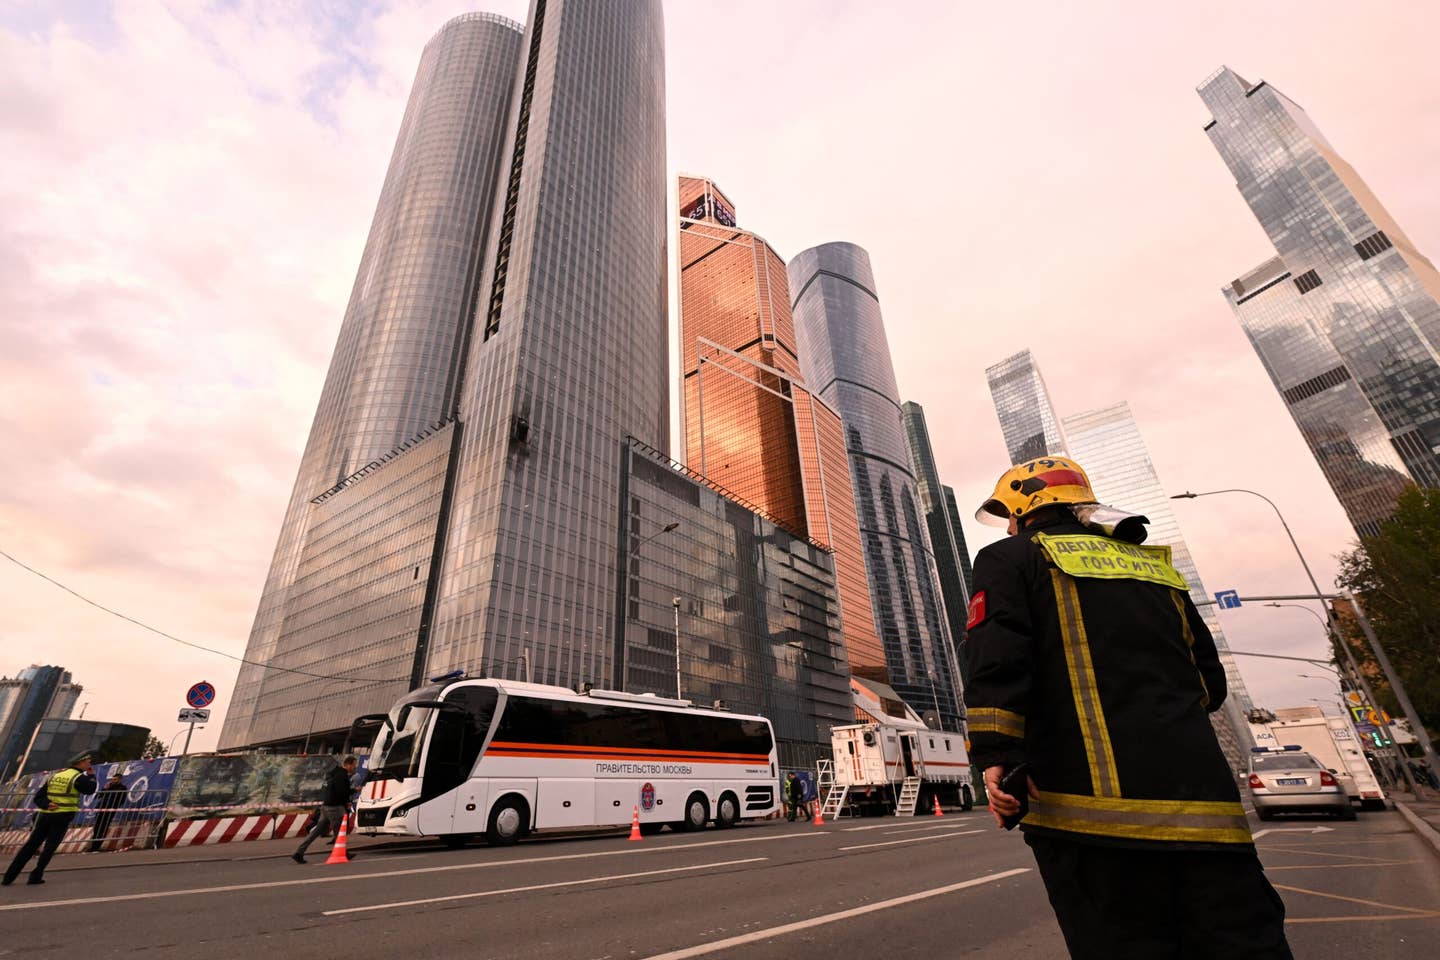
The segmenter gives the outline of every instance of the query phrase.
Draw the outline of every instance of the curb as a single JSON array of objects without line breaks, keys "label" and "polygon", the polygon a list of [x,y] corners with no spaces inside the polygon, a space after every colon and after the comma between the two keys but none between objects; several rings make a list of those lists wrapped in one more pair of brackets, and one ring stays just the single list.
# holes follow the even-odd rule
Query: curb
[{"label": "curb", "polygon": [[1412,811],[1407,804],[1399,800],[1393,800],[1395,806],[1406,820],[1411,828],[1418,836],[1429,844],[1436,856],[1440,858],[1440,831],[1438,831]]}]

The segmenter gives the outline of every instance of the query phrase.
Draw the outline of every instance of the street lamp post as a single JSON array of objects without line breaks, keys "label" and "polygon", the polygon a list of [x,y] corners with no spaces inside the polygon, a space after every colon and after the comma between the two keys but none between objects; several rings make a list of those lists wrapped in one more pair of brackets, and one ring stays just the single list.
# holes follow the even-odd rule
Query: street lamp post
[{"label": "street lamp post", "polygon": [[[1275,513],[1282,525],[1312,586],[1316,600],[1324,605],[1326,622],[1335,645],[1345,654],[1354,676],[1372,707],[1377,707],[1378,703],[1343,636],[1334,613],[1329,604],[1324,604],[1324,597],[1310,568],[1279,508],[1272,500],[1256,491],[1244,488],[1229,488],[1198,493],[1188,491],[1177,495],[1172,495],[1170,499],[1188,499],[1226,493],[1246,493],[1264,500]],[[1437,758],[1427,733],[1418,718],[1400,680],[1391,667],[1389,660],[1352,593],[1346,589],[1344,596],[1349,601],[1394,694],[1421,744],[1423,754],[1433,769],[1440,769],[1440,758]],[[1400,763],[1412,793],[1417,792],[1407,764]],[[1382,729],[1390,735],[1389,726],[1381,724]]]},{"label": "street lamp post", "polygon": [[[630,545],[627,554],[633,556],[641,546],[661,536],[676,531],[680,525],[679,520],[666,523],[662,528]],[[680,683],[679,609],[680,599],[677,595],[673,600],[675,611],[676,667],[676,679],[677,699],[679,699]],[[618,688],[624,692],[628,684],[628,645],[621,644],[620,649],[621,653],[619,667]],[[626,534],[627,542],[630,535]]]},{"label": "street lamp post", "polygon": [[344,678],[333,678],[322,685],[320,692],[315,696],[310,723],[302,751],[302,755],[308,755],[311,740],[319,706],[327,689],[335,683],[350,683],[355,681]]},{"label": "street lamp post", "polygon": [[[193,730],[193,726],[188,726],[179,731],[173,736],[166,749],[166,756],[170,756],[173,755],[173,746],[175,742],[181,734],[185,733],[189,730]],[[200,725],[199,729],[204,729],[204,725]]]},{"label": "street lamp post", "polygon": [[927,676],[931,688],[933,701],[936,714],[936,722],[943,731],[943,722],[938,700],[938,695],[936,691],[935,678],[934,670],[927,670]]},{"label": "street lamp post", "polygon": [[676,690],[676,699],[682,699],[681,662],[680,608],[682,598],[676,595],[672,600],[674,616],[675,662]]}]

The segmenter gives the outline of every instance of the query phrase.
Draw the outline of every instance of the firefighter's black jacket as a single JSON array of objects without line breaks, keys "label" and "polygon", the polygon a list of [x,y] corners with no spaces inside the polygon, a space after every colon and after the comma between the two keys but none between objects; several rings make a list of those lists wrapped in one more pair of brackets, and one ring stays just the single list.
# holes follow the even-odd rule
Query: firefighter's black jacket
[{"label": "firefighter's black jacket", "polygon": [[1094,533],[1065,510],[1047,510],[1032,526],[979,552],[974,567],[974,591],[965,654],[970,678],[965,692],[974,764],[982,769],[1028,761],[1039,792],[1021,828],[1091,842],[1146,846],[1200,845],[1214,849],[1253,849],[1238,790],[1206,713],[1218,709],[1226,696],[1225,676],[1212,637],[1169,561],[1168,547],[1140,547]]}]

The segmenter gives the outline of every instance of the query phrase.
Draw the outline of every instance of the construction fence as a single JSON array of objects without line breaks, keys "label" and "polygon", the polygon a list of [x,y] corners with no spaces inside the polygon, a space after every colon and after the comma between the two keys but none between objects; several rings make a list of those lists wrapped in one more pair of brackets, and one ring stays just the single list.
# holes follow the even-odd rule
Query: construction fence
[{"label": "construction fence", "polygon": [[[318,806],[326,775],[336,765],[336,757],[247,754],[166,758],[96,764],[97,793],[82,798],[82,806],[60,848],[61,853],[93,852],[227,842],[297,836],[304,832],[309,813]],[[27,838],[39,809],[32,801],[49,777],[49,772],[32,775],[0,786],[0,855],[11,856]],[[120,773],[120,788],[105,789],[113,773]]]}]

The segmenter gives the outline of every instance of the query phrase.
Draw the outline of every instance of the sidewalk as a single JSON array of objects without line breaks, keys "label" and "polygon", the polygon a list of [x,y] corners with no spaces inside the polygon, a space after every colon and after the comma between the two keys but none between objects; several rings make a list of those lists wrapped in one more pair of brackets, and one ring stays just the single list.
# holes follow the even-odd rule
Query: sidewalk
[{"label": "sidewalk", "polygon": [[[72,854],[56,857],[47,868],[47,873],[185,863],[238,862],[242,861],[289,858],[299,844],[299,838],[282,839],[158,849],[136,849],[115,852]],[[347,840],[347,850],[353,854],[390,850],[415,844],[430,847],[434,846],[434,839],[418,838],[412,840],[392,837],[374,838],[352,835]],[[326,839],[322,838],[313,844],[307,854],[308,860],[322,862],[329,854],[330,848]]]},{"label": "sidewalk", "polygon": [[1391,795],[1395,805],[1415,833],[1430,844],[1437,856],[1440,856],[1440,800],[1433,799],[1434,793],[1426,790],[1418,800],[1410,793],[1398,793]]}]

